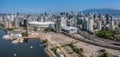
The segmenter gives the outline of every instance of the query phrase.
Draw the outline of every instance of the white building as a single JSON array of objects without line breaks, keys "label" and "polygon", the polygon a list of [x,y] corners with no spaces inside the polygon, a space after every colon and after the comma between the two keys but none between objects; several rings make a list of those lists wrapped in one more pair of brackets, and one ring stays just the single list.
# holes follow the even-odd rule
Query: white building
[{"label": "white building", "polygon": [[64,26],[63,28],[62,26],[62,31],[69,33],[77,33],[77,28],[68,26]]},{"label": "white building", "polygon": [[113,30],[114,30],[114,22],[113,17],[111,17],[110,24],[110,29]]},{"label": "white building", "polygon": [[97,29],[101,30],[102,29],[102,25],[101,21],[98,21],[97,24],[98,29],[97,27]]},{"label": "white building", "polygon": [[14,24],[15,28],[18,28],[19,26],[18,17],[17,17],[15,18],[14,19]]},{"label": "white building", "polygon": [[93,28],[94,20],[92,16],[90,16],[88,20],[88,31],[93,32]]},{"label": "white building", "polygon": [[0,17],[0,23],[4,24],[3,23],[3,19],[1,15]]},{"label": "white building", "polygon": [[106,26],[107,24],[105,20],[103,22],[103,28],[106,29]]},{"label": "white building", "polygon": [[34,21],[30,21],[32,22],[28,22],[29,28],[35,28],[33,27],[38,28],[42,28],[53,27],[54,26],[54,22],[46,21],[48,22],[42,22]]},{"label": "white building", "polygon": [[77,18],[76,17],[72,17],[71,19],[70,17],[70,26],[72,26],[76,27],[77,25]]},{"label": "white building", "polygon": [[63,16],[60,17],[61,23],[61,27],[68,25],[67,24],[67,19]]}]

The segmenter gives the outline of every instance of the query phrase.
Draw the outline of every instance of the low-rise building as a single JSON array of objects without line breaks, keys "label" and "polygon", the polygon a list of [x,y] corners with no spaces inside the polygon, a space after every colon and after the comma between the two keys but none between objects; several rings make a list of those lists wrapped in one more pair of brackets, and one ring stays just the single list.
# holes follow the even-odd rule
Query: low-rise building
[{"label": "low-rise building", "polygon": [[46,28],[50,27],[50,28],[54,27],[54,22],[49,22],[51,21],[44,22],[32,21],[33,22],[28,22],[28,28],[34,29],[34,28],[38,29],[42,28]]},{"label": "low-rise building", "polygon": [[63,28],[62,26],[62,31],[69,33],[77,33],[77,28],[68,26],[64,26]]}]

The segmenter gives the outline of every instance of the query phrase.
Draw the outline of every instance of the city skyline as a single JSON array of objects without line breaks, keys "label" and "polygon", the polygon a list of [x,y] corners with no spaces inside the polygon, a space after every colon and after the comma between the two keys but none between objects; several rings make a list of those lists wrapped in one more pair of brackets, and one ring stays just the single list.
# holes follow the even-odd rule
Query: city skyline
[{"label": "city skyline", "polygon": [[120,55],[120,10],[119,5],[120,0],[71,0],[0,0],[0,43],[2,43],[0,46],[0,57],[49,57],[119,57]]},{"label": "city skyline", "polygon": [[74,10],[75,11],[79,11],[87,9],[95,8],[99,9],[97,8],[109,8],[116,9],[120,9],[119,7],[119,3],[120,1],[118,0],[112,1],[114,0],[108,0],[110,1],[106,0],[68,0],[70,1],[66,0],[0,0],[0,6],[1,8],[0,13],[13,13],[17,12],[26,13],[30,12],[33,13],[38,13],[51,11],[56,12],[66,11],[70,11]]}]

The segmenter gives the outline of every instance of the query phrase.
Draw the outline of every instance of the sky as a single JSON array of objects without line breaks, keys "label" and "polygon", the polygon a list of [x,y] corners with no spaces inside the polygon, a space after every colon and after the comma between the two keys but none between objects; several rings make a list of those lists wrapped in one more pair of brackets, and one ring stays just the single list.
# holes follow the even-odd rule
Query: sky
[{"label": "sky", "polygon": [[55,12],[72,11],[72,10],[75,11],[81,11],[87,9],[98,8],[96,9],[103,8],[107,8],[120,9],[120,0],[0,0],[0,13],[13,13],[18,12],[25,13],[29,12],[36,13],[46,12],[50,11]]}]

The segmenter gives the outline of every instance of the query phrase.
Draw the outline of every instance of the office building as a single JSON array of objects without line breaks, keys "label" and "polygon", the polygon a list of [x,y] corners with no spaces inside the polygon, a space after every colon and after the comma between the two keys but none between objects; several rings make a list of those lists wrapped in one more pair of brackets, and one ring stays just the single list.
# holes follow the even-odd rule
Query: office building
[{"label": "office building", "polygon": [[85,16],[83,24],[83,28],[84,30],[88,30],[88,18],[86,17]]},{"label": "office building", "polygon": [[61,33],[61,19],[59,17],[56,22],[56,26],[54,27],[56,27],[56,31],[57,33]]},{"label": "office building", "polygon": [[106,24],[107,24],[105,20],[103,22],[103,29],[106,29]]},{"label": "office building", "polygon": [[98,21],[97,24],[97,29],[100,30],[102,29],[102,25],[101,21]]},{"label": "office building", "polygon": [[84,17],[78,17],[77,21],[76,24],[77,22],[77,27],[80,29],[82,29],[84,24]]},{"label": "office building", "polygon": [[64,16],[60,16],[60,21],[61,23],[60,22],[61,26],[62,27],[67,25],[67,20]]},{"label": "office building", "polygon": [[14,19],[14,24],[15,28],[19,28],[19,26],[18,17],[17,17],[15,18]]},{"label": "office building", "polygon": [[0,23],[3,24],[3,19],[1,15],[0,18]]},{"label": "office building", "polygon": [[93,27],[94,21],[93,16],[90,16],[88,20],[88,31],[93,32]]},{"label": "office building", "polygon": [[114,21],[112,15],[110,18],[110,29],[113,30],[114,30]]}]

